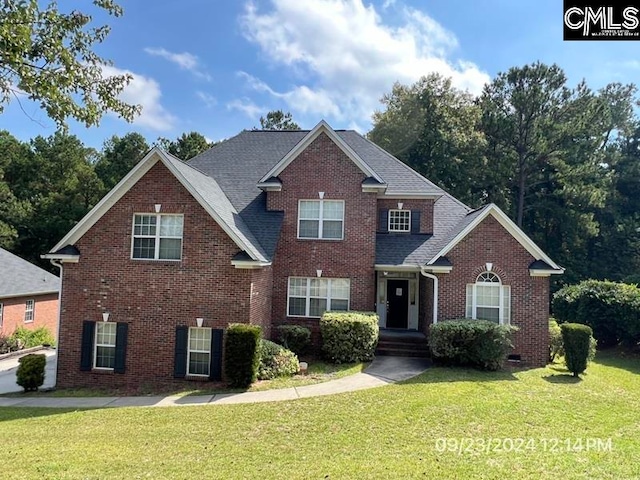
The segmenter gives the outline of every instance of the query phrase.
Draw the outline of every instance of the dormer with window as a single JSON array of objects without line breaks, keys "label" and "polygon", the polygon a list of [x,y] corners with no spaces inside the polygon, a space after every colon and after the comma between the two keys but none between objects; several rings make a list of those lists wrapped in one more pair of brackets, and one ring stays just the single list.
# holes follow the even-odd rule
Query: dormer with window
[{"label": "dormer with window", "polygon": [[433,234],[433,213],[434,201],[431,199],[402,199],[398,200],[384,199],[378,199],[377,203],[378,211],[377,233],[402,234]]}]

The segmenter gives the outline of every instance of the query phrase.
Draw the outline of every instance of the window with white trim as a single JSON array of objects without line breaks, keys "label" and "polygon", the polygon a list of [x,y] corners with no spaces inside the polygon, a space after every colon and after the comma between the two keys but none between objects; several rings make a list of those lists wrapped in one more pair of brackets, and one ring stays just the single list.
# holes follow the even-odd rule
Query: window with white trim
[{"label": "window with white trim", "polygon": [[290,277],[288,289],[288,316],[313,317],[321,317],[324,312],[329,310],[340,311],[345,311],[349,310],[350,291],[350,279],[328,278],[318,278]]},{"label": "window with white trim", "polygon": [[501,324],[510,324],[510,286],[503,285],[499,276],[492,272],[482,272],[477,278],[475,283],[467,285],[466,294],[466,318],[489,320]]},{"label": "window with white trim", "polygon": [[188,347],[187,370],[187,375],[196,376],[203,376],[208,377],[210,374],[211,350],[211,328],[197,327],[191,327],[189,330]]},{"label": "window with white trim", "polygon": [[132,258],[137,259],[168,260],[180,260],[182,251],[183,227],[183,215],[149,214],[135,214],[133,224]]},{"label": "window with white trim", "polygon": [[411,210],[400,210],[390,209],[388,213],[388,232],[411,232]]},{"label": "window with white trim", "polygon": [[0,328],[2,328],[3,324],[3,314],[4,304],[0,302]]},{"label": "window with white trim", "polygon": [[116,335],[117,323],[113,322],[96,322],[95,332],[94,353],[94,368],[99,369],[112,369],[115,367],[116,347]]},{"label": "window with white trim", "polygon": [[300,200],[298,211],[298,238],[303,239],[322,239],[343,240],[344,213],[344,201],[340,200]]},{"label": "window with white trim", "polygon": [[24,322],[26,323],[30,323],[34,321],[34,317],[35,301],[31,299],[32,300],[27,300],[25,306],[25,311]]}]

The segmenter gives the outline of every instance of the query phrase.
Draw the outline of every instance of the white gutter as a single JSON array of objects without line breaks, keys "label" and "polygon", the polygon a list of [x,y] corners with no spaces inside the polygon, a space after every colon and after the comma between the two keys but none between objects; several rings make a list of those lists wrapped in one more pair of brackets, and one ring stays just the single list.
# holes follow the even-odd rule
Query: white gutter
[{"label": "white gutter", "polygon": [[431,273],[426,272],[422,267],[420,271],[422,275],[433,280],[434,285],[433,290],[433,324],[436,324],[438,321],[438,277]]},{"label": "white gutter", "polygon": [[50,259],[50,263],[60,269],[60,285],[58,299],[58,308],[57,323],[55,343],[56,347],[56,361],[54,365],[54,374],[53,387],[57,386],[57,376],[59,357],[59,341],[60,335],[61,313],[62,292],[63,288],[63,267],[62,262]]}]

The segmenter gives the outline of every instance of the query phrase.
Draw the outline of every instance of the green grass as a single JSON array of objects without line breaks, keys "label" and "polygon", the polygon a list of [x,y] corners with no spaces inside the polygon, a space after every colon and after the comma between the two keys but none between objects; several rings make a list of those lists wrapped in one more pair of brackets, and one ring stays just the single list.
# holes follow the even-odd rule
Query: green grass
[{"label": "green grass", "polygon": [[[601,354],[578,382],[559,364],[543,369],[505,371],[492,373],[450,368],[433,368],[408,382],[365,391],[279,403],[168,408],[136,408],[68,411],[51,409],[0,408],[0,462],[4,465],[3,478],[192,478],[259,478],[263,479],[332,478],[484,478],[488,479],[639,478],[640,426],[640,359]],[[481,439],[533,439],[532,448],[510,451],[438,452],[436,447],[442,438],[457,440],[464,438],[474,439],[477,447]],[[611,438],[612,451],[559,451],[567,438]],[[560,440],[552,452],[553,439]]]}]

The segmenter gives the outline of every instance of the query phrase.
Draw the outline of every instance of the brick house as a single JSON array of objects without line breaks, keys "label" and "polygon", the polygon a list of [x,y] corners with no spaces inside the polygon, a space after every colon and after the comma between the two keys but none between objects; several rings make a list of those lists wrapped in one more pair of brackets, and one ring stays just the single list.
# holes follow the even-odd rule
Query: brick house
[{"label": "brick house", "polygon": [[382,328],[427,332],[431,323],[460,317],[483,318],[519,326],[514,354],[530,365],[544,365],[548,354],[549,276],[563,271],[494,205],[472,210],[354,131],[335,131],[323,121],[310,131],[245,131],[184,163],[156,147],[45,256],[63,265],[58,386],[104,385],[124,387],[186,379],[219,379],[223,329],[232,321],[260,325],[268,338],[274,325],[299,324],[310,327],[318,344],[318,319],[325,309],[377,311]]},{"label": "brick house", "polygon": [[45,327],[55,336],[57,331],[58,315],[58,296],[60,284],[60,279],[56,276],[5,250],[0,248],[0,335],[9,337],[19,326],[30,330]]}]

